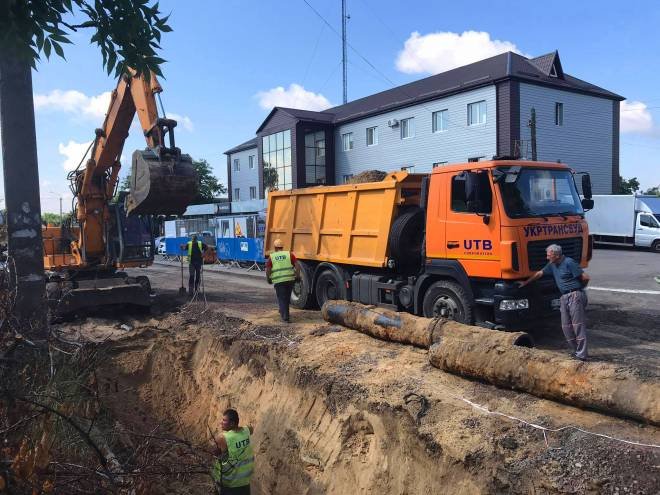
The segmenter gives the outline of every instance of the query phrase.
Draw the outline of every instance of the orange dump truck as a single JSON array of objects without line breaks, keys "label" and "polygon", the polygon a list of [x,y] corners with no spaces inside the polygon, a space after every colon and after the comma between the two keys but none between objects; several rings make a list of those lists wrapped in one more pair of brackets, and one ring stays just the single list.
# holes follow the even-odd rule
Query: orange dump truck
[{"label": "orange dump truck", "polygon": [[553,243],[562,246],[564,254],[586,266],[592,251],[583,209],[592,207],[590,178],[582,174],[583,200],[578,194],[573,173],[566,164],[507,160],[495,160],[439,167],[429,174],[390,173],[382,182],[316,187],[287,191],[277,191],[269,193],[265,247],[266,255],[271,251],[275,239],[280,238],[286,248],[294,252],[301,265],[301,279],[293,290],[292,304],[300,309],[320,305],[329,299],[342,299],[387,307],[429,317],[439,315],[467,323],[477,320],[488,325],[519,326],[558,307],[559,294],[552,279],[545,279],[520,289],[516,282],[526,278],[546,265],[546,247]]}]

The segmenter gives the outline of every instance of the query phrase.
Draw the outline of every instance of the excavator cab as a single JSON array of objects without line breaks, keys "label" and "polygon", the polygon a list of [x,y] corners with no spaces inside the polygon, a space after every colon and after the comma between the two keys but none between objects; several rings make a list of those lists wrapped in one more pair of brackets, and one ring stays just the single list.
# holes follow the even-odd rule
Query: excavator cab
[{"label": "excavator cab", "polygon": [[[154,149],[138,150],[132,154],[131,183],[125,206],[127,214],[132,215],[138,214],[181,215],[198,194],[198,185],[197,176],[190,156],[181,153],[175,145],[173,129],[176,125],[176,121],[169,119],[159,118],[152,132],[157,132],[159,136],[158,142],[164,143]],[[169,146],[165,146],[165,137],[169,137]]]}]

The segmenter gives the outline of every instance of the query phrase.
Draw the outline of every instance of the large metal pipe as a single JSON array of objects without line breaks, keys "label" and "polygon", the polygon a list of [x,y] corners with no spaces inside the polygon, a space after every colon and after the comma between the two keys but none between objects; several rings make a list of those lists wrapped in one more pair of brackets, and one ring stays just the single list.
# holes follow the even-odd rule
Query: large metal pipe
[{"label": "large metal pipe", "polygon": [[455,374],[478,379],[503,387],[516,389],[541,397],[660,425],[660,382],[656,379],[640,377],[632,369],[601,362],[583,363],[554,352],[532,349],[531,337],[521,332],[502,332],[467,325],[439,318],[431,320],[404,313],[398,313],[381,308],[342,301],[328,301],[322,309],[324,319],[381,339],[430,348],[429,359],[433,366]]},{"label": "large metal pipe", "polygon": [[406,313],[395,312],[379,307],[344,301],[327,301],[322,308],[322,315],[326,321],[344,326],[383,340],[413,345],[418,347],[427,348],[446,335],[451,335],[462,340],[487,341],[493,344],[510,346],[514,345],[531,347],[533,343],[531,337],[523,332],[496,332],[441,318],[431,319],[420,317]]}]

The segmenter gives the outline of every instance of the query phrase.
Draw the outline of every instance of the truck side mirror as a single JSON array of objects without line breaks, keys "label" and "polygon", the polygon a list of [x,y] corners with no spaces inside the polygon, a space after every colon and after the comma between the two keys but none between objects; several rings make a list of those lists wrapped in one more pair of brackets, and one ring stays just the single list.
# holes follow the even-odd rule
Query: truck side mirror
[{"label": "truck side mirror", "polygon": [[[593,198],[592,197],[592,187],[590,178],[589,174],[585,174],[583,175],[582,176],[582,190],[584,198],[589,199]],[[592,200],[592,206],[588,209],[593,208],[593,202]]]},{"label": "truck side mirror", "polygon": [[581,204],[584,210],[589,210],[593,209],[594,205],[594,200],[590,198],[585,198],[581,200]]}]

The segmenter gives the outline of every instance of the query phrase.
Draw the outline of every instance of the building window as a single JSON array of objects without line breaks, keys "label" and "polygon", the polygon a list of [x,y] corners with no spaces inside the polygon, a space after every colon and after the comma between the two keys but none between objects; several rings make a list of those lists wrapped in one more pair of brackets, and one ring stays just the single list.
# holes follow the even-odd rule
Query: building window
[{"label": "building window", "polygon": [[343,178],[343,183],[345,184],[349,182],[349,181],[353,176],[353,174],[345,174],[341,177]]},{"label": "building window", "polygon": [[468,158],[468,162],[479,162],[482,158],[483,160],[484,156],[475,156],[477,157],[472,157]]},{"label": "building window", "polygon": [[557,102],[555,104],[555,125],[559,126],[563,126],[563,103]]},{"label": "building window", "polygon": [[255,200],[257,196],[256,190],[256,186],[250,186],[249,190],[250,200]]},{"label": "building window", "polygon": [[366,134],[367,146],[373,146],[378,144],[378,128],[376,127],[371,127],[366,129]]},{"label": "building window", "polygon": [[487,113],[487,109],[486,100],[468,104],[467,111],[468,109],[468,126],[478,125],[486,123]]},{"label": "building window", "polygon": [[446,161],[442,161],[438,162],[434,162],[432,166],[432,168],[435,168],[439,166],[443,166],[448,164],[448,162]]},{"label": "building window", "polygon": [[405,171],[409,173],[414,173],[415,171],[415,166],[413,165],[411,166],[402,166],[401,169],[403,171]]},{"label": "building window", "polygon": [[352,150],[354,146],[353,138],[353,134],[351,131],[350,133],[346,133],[342,134],[342,143],[343,151],[347,151]]},{"label": "building window", "polygon": [[240,201],[240,190],[239,188],[235,188],[234,190],[234,194],[233,201]]},{"label": "building window", "polygon": [[405,139],[409,138],[414,137],[415,133],[414,122],[414,118],[408,118],[406,119],[401,119],[400,123],[401,133],[401,139]]},{"label": "building window", "polygon": [[255,156],[253,155],[251,155],[248,157],[249,161],[249,169],[254,169],[254,160]]},{"label": "building window", "polygon": [[264,191],[277,190],[286,190],[292,188],[293,178],[291,160],[291,130],[287,130],[262,137],[262,151],[264,187]]},{"label": "building window", "polygon": [[234,159],[233,164],[233,171],[235,172],[239,172],[240,170],[240,159]]},{"label": "building window", "polygon": [[448,110],[444,110],[438,111],[432,113],[432,133],[443,132],[448,129]]},{"label": "building window", "polygon": [[307,185],[326,184],[326,164],[325,160],[326,154],[326,148],[325,131],[319,131],[305,132],[305,181]]}]

